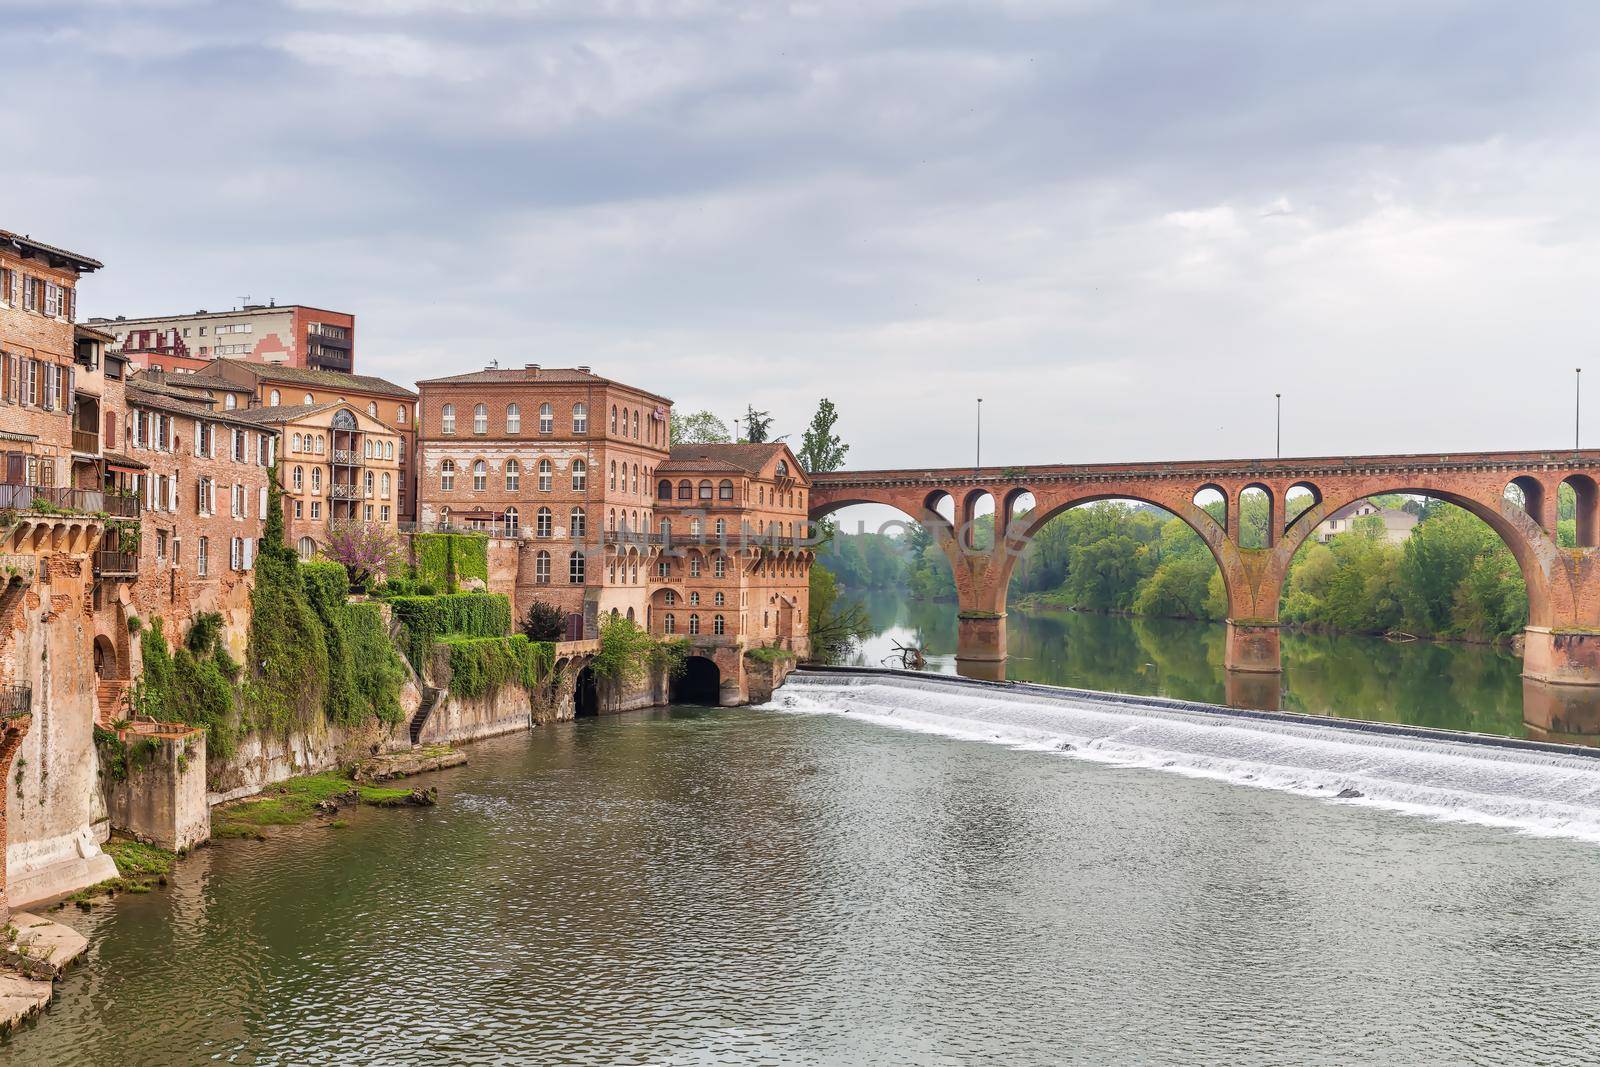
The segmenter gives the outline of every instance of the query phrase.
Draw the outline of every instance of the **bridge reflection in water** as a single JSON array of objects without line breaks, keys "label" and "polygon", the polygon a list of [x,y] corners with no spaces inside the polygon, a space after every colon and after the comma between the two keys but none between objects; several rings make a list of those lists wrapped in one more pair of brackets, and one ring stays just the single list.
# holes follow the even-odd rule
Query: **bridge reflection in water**
[{"label": "bridge reflection in water", "polygon": [[1372,637],[1285,632],[1282,640],[1283,671],[1271,673],[1225,671],[1226,628],[1219,623],[1053,611],[1012,611],[1010,656],[1004,663],[957,661],[957,624],[951,603],[910,602],[893,593],[846,593],[864,599],[874,632],[847,662],[878,667],[896,643],[920,643],[928,653],[928,670],[992,679],[1027,681],[1103,691],[1162,696],[1249,708],[1337,716],[1580,744],[1600,744],[1600,688],[1556,685],[1523,678],[1520,657],[1503,646],[1418,641],[1398,643]]}]

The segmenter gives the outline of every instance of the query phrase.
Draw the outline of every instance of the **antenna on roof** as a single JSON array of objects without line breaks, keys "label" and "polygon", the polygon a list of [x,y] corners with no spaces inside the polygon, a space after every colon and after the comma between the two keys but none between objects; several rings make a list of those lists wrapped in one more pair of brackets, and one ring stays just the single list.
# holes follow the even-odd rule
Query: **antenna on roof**
[{"label": "antenna on roof", "polygon": [[251,299],[250,295],[246,294],[240,298],[240,306],[248,305]]},{"label": "antenna on roof", "polygon": [[498,369],[499,365],[498,359],[496,358],[490,360],[488,365],[489,369]]}]

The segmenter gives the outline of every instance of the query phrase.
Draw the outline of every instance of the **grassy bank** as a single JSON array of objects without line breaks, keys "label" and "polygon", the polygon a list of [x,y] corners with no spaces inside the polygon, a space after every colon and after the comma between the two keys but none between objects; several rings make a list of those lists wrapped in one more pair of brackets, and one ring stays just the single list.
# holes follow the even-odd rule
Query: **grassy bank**
[{"label": "grassy bank", "polygon": [[217,807],[212,813],[212,839],[262,839],[266,828],[298,825],[346,806],[360,804],[381,807],[404,806],[415,802],[413,789],[359,783],[344,773],[331,771],[290,779],[268,787],[258,796]]}]

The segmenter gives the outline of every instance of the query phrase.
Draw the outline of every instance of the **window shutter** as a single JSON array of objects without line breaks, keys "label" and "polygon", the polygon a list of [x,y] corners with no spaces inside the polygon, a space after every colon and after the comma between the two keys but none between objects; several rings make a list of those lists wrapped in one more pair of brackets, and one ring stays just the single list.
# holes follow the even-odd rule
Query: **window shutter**
[{"label": "window shutter", "polygon": [[172,512],[176,512],[178,508],[178,496],[177,477],[175,473],[167,482],[169,491],[168,510]]},{"label": "window shutter", "polygon": [[254,539],[246,538],[242,540],[243,558],[243,569],[249,571],[253,565],[254,549]]},{"label": "window shutter", "polygon": [[267,515],[268,501],[268,489],[264,487],[259,488],[258,511],[259,517],[264,519]]}]

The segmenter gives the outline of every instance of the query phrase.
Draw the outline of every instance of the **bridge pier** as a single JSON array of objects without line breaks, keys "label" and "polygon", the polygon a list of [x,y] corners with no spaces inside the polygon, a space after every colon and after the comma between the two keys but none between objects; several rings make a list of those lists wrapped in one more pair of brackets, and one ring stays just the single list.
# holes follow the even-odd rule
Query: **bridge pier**
[{"label": "bridge pier", "polygon": [[1529,625],[1525,630],[1524,659],[1524,678],[1553,685],[1579,687],[1600,687],[1600,631],[1589,629],[1564,629]]},{"label": "bridge pier", "polygon": [[1282,711],[1282,672],[1224,670],[1225,703],[1230,707],[1252,710],[1273,711]]},{"label": "bridge pier", "polygon": [[1227,639],[1225,655],[1225,666],[1228,672],[1277,674],[1282,671],[1279,623],[1256,620],[1250,621],[1236,621],[1230,618],[1227,622]]},{"label": "bridge pier", "polygon": [[965,668],[970,665],[1004,663],[1007,657],[1006,617],[1004,612],[978,611],[961,611],[958,615],[957,663],[963,674],[967,673]]}]

